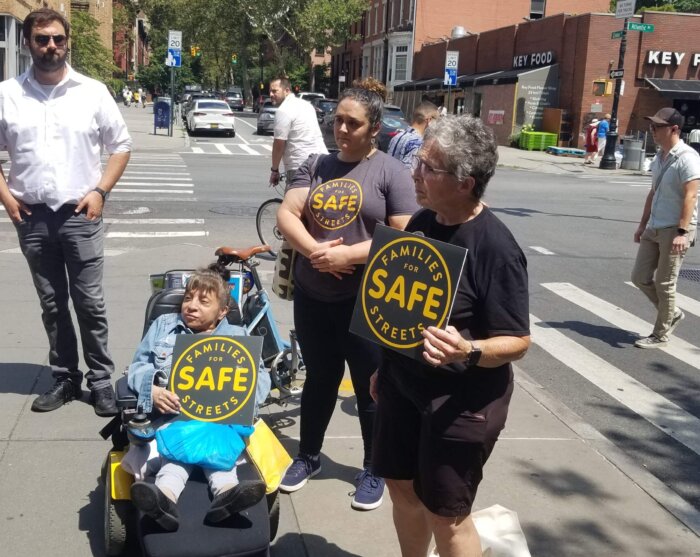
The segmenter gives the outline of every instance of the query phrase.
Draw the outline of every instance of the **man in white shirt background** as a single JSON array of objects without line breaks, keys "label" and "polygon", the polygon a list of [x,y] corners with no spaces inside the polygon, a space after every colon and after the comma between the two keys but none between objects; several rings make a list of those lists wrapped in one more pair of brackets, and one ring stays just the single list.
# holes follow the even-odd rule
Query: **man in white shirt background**
[{"label": "man in white shirt background", "polygon": [[312,154],[327,154],[328,152],[323,141],[315,110],[309,102],[298,98],[291,92],[291,84],[287,78],[282,77],[271,81],[269,86],[271,100],[278,108],[275,117],[274,135],[270,184],[278,184],[280,176],[280,162],[284,162],[285,179],[289,182],[303,162]]},{"label": "man in white shirt background", "polygon": [[[117,413],[110,376],[115,368],[107,346],[108,329],[103,291],[103,233],[102,213],[106,197],[121,176],[130,158],[131,140],[120,112],[104,84],[75,72],[66,62],[70,25],[61,13],[45,8],[29,13],[23,24],[23,35],[34,64],[22,75],[0,83],[0,146],[8,150],[12,164],[8,179],[0,175],[0,199],[17,231],[21,249],[27,261],[40,301],[43,322],[49,341],[49,361],[56,384],[32,403],[33,411],[50,411],[82,396],[77,339],[69,308],[69,296],[73,303],[79,325],[90,400],[99,416],[109,416]],[[102,170],[101,153],[103,149],[110,157]]]}]

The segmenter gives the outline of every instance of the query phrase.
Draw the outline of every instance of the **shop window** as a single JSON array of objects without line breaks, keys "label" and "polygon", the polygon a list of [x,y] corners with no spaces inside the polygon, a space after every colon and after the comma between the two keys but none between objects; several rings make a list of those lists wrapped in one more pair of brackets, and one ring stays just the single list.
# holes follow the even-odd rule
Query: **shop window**
[{"label": "shop window", "polygon": [[473,108],[472,112],[474,117],[481,117],[482,97],[482,93],[474,93],[473,98]]}]

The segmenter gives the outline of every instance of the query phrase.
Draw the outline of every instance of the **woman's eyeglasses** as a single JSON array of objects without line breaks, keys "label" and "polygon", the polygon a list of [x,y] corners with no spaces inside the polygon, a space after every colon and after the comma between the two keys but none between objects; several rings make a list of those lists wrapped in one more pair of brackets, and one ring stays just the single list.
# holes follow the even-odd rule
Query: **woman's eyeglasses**
[{"label": "woman's eyeglasses", "polygon": [[421,173],[425,174],[425,172],[432,174],[454,174],[447,170],[441,169],[437,169],[431,166],[422,159],[417,155],[414,155],[412,159],[411,169],[414,174],[420,171]]},{"label": "woman's eyeglasses", "polygon": [[38,34],[33,37],[36,44],[43,47],[47,46],[53,39],[53,42],[56,47],[61,47],[66,45],[67,39],[67,35],[48,35]]}]

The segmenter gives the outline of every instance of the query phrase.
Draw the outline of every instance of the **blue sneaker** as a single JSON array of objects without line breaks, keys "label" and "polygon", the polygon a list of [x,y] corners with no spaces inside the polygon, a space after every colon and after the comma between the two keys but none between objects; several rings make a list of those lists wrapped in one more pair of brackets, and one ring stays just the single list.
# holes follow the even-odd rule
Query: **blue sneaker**
[{"label": "blue sneaker", "polygon": [[384,479],[374,475],[369,469],[365,469],[356,477],[357,487],[351,504],[352,508],[359,510],[372,510],[380,506],[382,502],[385,483]]},{"label": "blue sneaker", "polygon": [[293,461],[286,473],[279,487],[282,492],[289,493],[299,490],[307,483],[308,479],[317,475],[321,470],[321,464],[319,456],[312,457],[312,456],[300,453]]}]

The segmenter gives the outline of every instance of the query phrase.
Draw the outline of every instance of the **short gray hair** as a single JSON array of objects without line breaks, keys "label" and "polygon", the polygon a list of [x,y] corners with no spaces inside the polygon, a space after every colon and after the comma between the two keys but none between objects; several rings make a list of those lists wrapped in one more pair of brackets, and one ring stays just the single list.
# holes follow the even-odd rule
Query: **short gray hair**
[{"label": "short gray hair", "polygon": [[497,144],[493,131],[488,127],[484,125],[481,119],[468,115],[454,116],[448,115],[431,122],[426,131],[424,137],[424,144],[430,141],[435,142],[445,159],[445,169],[454,174],[458,180],[462,181],[471,176],[475,181],[474,194],[478,200],[482,197],[490,178],[494,175],[498,158]]}]

